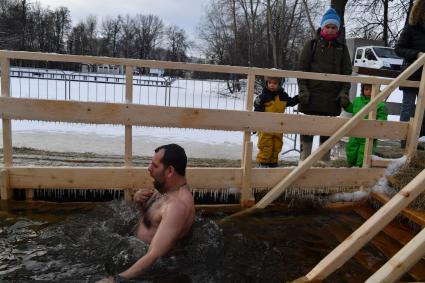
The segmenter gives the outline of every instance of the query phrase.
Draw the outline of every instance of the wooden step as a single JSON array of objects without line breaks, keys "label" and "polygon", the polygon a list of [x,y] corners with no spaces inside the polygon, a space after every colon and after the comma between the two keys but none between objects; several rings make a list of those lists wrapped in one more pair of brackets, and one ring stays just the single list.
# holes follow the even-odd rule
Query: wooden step
[{"label": "wooden step", "polygon": [[[384,228],[383,232],[398,242],[403,246],[407,244],[414,236],[406,227],[395,221],[392,221],[391,223]],[[362,207],[354,207],[353,210],[363,218],[366,220],[370,218],[376,211],[371,207],[368,207],[364,206]]]},{"label": "wooden step", "polygon": [[[389,258],[391,258],[395,254],[407,243],[415,236],[407,231],[409,230],[394,221],[387,225],[381,233],[374,237],[370,243],[374,246]],[[416,264],[414,265],[408,273],[416,280],[425,280],[425,260],[421,260]],[[375,211],[369,207],[355,207],[354,210],[358,214],[365,219],[367,219],[374,214]]]},{"label": "wooden step", "polygon": [[[403,216],[423,227],[425,226],[425,212],[415,209],[405,208],[401,213]],[[390,199],[390,198],[386,196],[376,192],[371,192],[371,197],[382,204],[386,204]]]}]

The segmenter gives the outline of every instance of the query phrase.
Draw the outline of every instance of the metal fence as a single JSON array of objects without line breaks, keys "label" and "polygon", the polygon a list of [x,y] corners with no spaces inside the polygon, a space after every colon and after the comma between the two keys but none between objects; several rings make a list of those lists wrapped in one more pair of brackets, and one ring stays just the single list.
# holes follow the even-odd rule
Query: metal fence
[{"label": "metal fence", "polygon": [[[59,70],[46,69],[12,68],[10,73],[11,79],[10,87],[11,97],[47,99],[102,102],[125,103],[125,75],[76,72],[70,72]],[[164,77],[133,75],[133,103],[139,104],[214,109],[237,110],[245,111],[247,79],[242,78],[237,81],[237,88],[233,81],[210,79],[197,79],[174,77]],[[293,142],[293,147],[283,152],[282,155],[292,151],[300,152],[297,148],[297,134],[285,134],[285,138]],[[291,96],[298,94],[298,88],[295,82],[283,84],[285,91]],[[256,94],[261,93],[263,83],[259,79],[256,83]],[[287,107],[286,113],[293,114],[298,114],[296,108]]]}]

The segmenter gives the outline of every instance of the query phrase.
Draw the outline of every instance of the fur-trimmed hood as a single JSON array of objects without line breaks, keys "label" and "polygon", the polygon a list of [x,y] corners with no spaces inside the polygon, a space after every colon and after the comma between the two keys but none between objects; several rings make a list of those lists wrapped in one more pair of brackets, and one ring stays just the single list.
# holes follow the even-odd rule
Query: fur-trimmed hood
[{"label": "fur-trimmed hood", "polygon": [[415,26],[418,25],[423,25],[421,26],[425,27],[425,0],[416,0],[413,6],[409,16],[409,25]]}]

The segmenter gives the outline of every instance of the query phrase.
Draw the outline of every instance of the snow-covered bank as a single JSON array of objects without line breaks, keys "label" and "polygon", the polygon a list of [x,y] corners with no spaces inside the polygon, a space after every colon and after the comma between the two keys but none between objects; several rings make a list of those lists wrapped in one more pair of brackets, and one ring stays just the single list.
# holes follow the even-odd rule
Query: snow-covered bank
[{"label": "snow-covered bank", "polygon": [[[46,129],[50,126],[54,129],[53,123],[45,123],[38,127],[34,125],[26,130],[17,130],[13,131],[12,141],[14,147],[31,147],[36,149],[65,152],[91,152],[101,154],[116,154],[120,155],[124,154],[124,127],[113,126],[114,131],[110,132],[111,126],[95,126],[75,125],[76,129],[68,131],[51,130]],[[242,155],[242,143],[243,137],[242,133],[238,132],[211,131],[187,129],[181,129],[147,128],[135,127],[133,134],[133,155],[141,155],[150,156],[155,148],[160,145],[167,143],[177,143],[183,146],[186,150],[189,157],[198,158],[211,158],[240,159]],[[296,151],[292,151],[280,158],[285,158],[298,159],[299,155]],[[253,135],[252,140],[254,145],[253,158],[254,160],[257,153],[256,142],[257,144],[257,136]],[[294,145],[290,140],[286,140],[283,151],[291,149]],[[17,120],[12,123],[19,128]],[[0,147],[3,146],[1,138],[0,140]],[[60,123],[56,127],[61,128]],[[28,122],[23,123],[28,126]]]}]

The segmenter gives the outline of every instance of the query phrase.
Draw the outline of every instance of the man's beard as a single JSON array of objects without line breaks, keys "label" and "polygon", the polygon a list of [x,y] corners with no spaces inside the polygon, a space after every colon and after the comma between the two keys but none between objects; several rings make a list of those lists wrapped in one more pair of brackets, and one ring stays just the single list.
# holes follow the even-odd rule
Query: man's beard
[{"label": "man's beard", "polygon": [[162,182],[158,180],[154,180],[153,182],[154,188],[160,192],[160,193],[164,193],[165,192],[164,185],[165,187],[165,182]]}]

